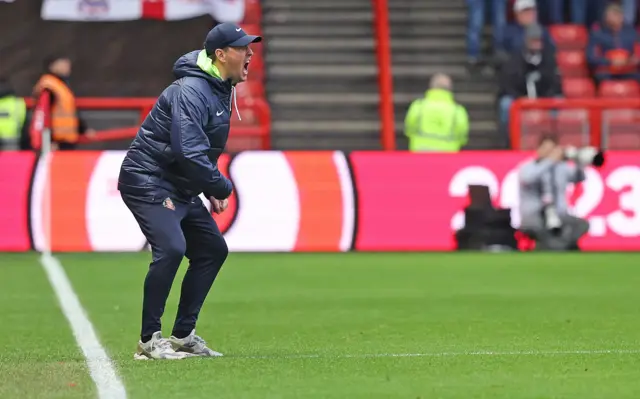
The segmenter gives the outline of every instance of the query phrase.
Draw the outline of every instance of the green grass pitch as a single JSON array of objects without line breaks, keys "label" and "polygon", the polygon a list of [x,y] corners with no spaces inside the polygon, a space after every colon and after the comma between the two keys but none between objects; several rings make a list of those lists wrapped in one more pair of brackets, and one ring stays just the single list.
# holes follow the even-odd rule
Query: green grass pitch
[{"label": "green grass pitch", "polygon": [[[139,332],[142,285],[150,254],[57,254],[131,398],[265,398],[612,399],[640,399],[640,254],[401,254],[397,253],[299,254],[231,254],[204,306],[197,330],[225,358],[143,362],[132,360]],[[0,321],[3,337],[0,341],[0,398],[95,398],[98,391],[36,254],[0,254]],[[165,311],[164,332],[168,335],[175,315],[183,264]]]}]

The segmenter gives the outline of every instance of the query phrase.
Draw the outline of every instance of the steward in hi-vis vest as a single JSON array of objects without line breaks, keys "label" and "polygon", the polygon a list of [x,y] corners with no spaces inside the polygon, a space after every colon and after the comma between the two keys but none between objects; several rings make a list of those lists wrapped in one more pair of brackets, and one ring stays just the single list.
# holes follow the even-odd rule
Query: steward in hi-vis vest
[{"label": "steward in hi-vis vest", "polygon": [[[85,133],[93,133],[79,117],[76,106],[76,98],[68,83],[71,72],[71,61],[64,57],[55,57],[44,62],[47,70],[40,78],[34,88],[33,93],[37,104],[45,104],[46,109],[36,109],[33,114],[44,114],[46,120],[42,122],[51,129],[51,137],[56,149],[75,149],[81,135]],[[33,135],[41,135],[42,131],[35,126],[31,127],[31,141],[38,147],[41,140]]]},{"label": "steward in hi-vis vest", "polygon": [[445,74],[437,74],[431,80],[430,89],[426,92],[425,97],[414,101],[411,105],[405,119],[405,134],[409,140],[409,150],[415,152],[427,151],[434,152],[456,152],[467,143],[469,124],[467,112],[464,107],[455,102],[453,96],[451,79]]},{"label": "steward in hi-vis vest", "polygon": [[23,98],[17,97],[7,81],[0,79],[0,150],[19,150],[22,132],[25,125],[26,111],[26,105]]}]

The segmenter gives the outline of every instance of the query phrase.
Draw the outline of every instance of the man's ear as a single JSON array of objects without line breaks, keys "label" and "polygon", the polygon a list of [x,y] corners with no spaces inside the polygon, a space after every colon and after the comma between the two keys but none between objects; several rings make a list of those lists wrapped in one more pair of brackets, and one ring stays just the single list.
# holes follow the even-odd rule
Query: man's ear
[{"label": "man's ear", "polygon": [[213,60],[215,63],[216,59],[222,61],[223,63],[226,59],[226,50],[222,49],[216,49],[215,52],[215,57]]}]

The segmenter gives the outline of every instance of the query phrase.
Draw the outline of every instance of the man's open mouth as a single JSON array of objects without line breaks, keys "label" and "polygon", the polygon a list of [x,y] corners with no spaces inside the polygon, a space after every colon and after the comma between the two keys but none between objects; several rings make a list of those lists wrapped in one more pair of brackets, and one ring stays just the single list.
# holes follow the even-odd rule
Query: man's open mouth
[{"label": "man's open mouth", "polygon": [[249,67],[250,61],[246,61],[243,66],[243,72],[248,73],[248,69]]}]

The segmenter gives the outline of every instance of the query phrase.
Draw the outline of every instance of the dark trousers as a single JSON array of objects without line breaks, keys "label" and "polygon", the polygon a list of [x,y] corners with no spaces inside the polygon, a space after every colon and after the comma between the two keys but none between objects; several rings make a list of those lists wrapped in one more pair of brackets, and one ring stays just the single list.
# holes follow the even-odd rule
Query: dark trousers
[{"label": "dark trousers", "polygon": [[490,7],[491,11],[489,13],[493,28],[493,42],[494,46],[503,42],[503,35],[506,24],[506,14],[507,0],[466,0],[468,8],[467,46],[467,52],[469,57],[474,58],[478,58],[481,54],[482,32],[485,22],[486,9]]},{"label": "dark trousers", "polygon": [[148,202],[123,193],[122,198],[135,217],[152,250],[152,260],[144,284],[144,293],[141,337],[150,336],[155,332],[161,330],[161,319],[174,278],[184,256],[189,259],[189,266],[182,283],[180,300],[173,332],[187,332],[194,329],[202,305],[217,275],[228,255],[228,247],[213,218],[199,198],[190,203],[174,202]]}]

